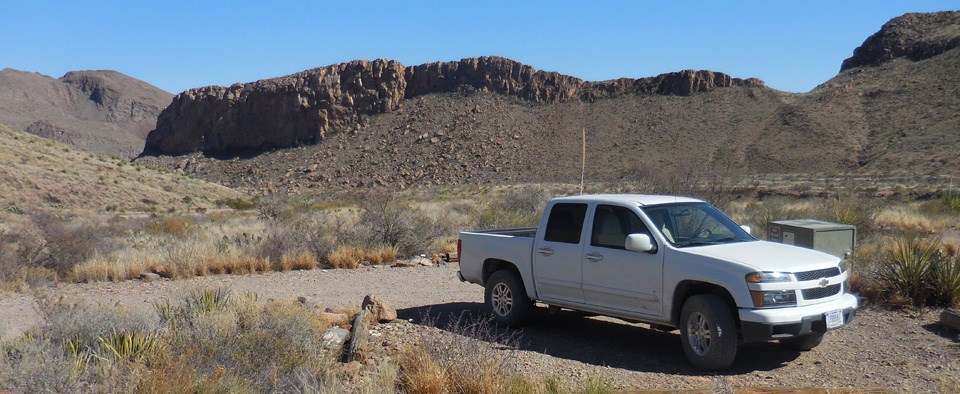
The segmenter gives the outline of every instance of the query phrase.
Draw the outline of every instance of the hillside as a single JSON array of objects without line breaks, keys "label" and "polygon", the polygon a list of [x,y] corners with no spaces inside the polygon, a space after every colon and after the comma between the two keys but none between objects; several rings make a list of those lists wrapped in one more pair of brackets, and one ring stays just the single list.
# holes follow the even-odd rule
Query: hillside
[{"label": "hillside", "polygon": [[172,95],[144,82],[114,71],[72,71],[57,79],[40,74],[6,68],[0,71],[0,122],[16,129],[59,141],[87,151],[116,157],[131,158],[141,151],[146,134],[155,127],[156,118],[162,109],[169,105]]},{"label": "hillside", "polygon": [[263,192],[349,186],[404,187],[421,184],[469,184],[542,181],[579,181],[581,129],[587,133],[587,179],[595,181],[637,180],[650,173],[691,170],[746,174],[832,174],[853,172],[881,176],[910,174],[947,175],[959,169],[960,88],[960,12],[909,14],[889,21],[845,62],[839,75],[805,94],[790,94],[767,88],[759,80],[735,78],[710,71],[686,71],[647,78],[592,82],[534,69],[503,58],[483,58],[405,67],[394,61],[350,62],[265,81],[189,90],[177,96],[147,140],[143,161],[170,168],[177,168],[217,182]]},{"label": "hillside", "polygon": [[212,208],[216,200],[242,197],[236,191],[204,181],[164,172],[75,149],[64,144],[8,128],[0,124],[0,215],[12,213],[29,213],[46,210],[133,211],[165,211],[172,209],[182,212],[197,208]]}]

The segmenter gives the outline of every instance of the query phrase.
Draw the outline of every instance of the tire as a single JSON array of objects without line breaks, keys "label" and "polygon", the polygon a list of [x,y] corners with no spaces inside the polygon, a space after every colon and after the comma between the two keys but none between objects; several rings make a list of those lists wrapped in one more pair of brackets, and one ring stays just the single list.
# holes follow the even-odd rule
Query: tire
[{"label": "tire", "polygon": [[801,336],[781,339],[778,341],[782,347],[792,350],[801,351],[807,351],[811,350],[820,344],[824,336],[824,333],[812,333]]},{"label": "tire", "polygon": [[521,325],[529,314],[532,304],[518,275],[510,270],[500,270],[493,273],[486,282],[485,291],[485,303],[492,313],[497,323],[509,327],[513,327]]},{"label": "tire", "polygon": [[698,294],[687,299],[682,308],[679,326],[683,349],[689,362],[696,367],[702,370],[719,370],[729,367],[733,362],[736,356],[738,343],[738,336],[736,324],[731,309],[721,298],[712,294]]}]

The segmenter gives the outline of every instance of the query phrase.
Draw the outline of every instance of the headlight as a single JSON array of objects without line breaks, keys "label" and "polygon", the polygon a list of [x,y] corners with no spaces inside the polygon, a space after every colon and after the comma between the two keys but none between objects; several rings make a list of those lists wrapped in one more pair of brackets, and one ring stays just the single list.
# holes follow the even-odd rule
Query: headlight
[{"label": "headlight", "polygon": [[796,306],[796,292],[793,290],[788,290],[786,291],[750,291],[755,307],[760,308]]},{"label": "headlight", "polygon": [[754,273],[747,274],[745,278],[747,282],[754,283],[768,283],[785,282],[789,282],[793,280],[792,274],[780,272],[752,272]]}]

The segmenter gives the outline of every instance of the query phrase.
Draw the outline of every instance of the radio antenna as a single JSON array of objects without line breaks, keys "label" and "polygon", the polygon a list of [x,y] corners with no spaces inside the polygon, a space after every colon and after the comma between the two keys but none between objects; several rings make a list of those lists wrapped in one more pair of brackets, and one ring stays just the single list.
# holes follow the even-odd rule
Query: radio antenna
[{"label": "radio antenna", "polygon": [[580,195],[583,195],[584,188],[585,174],[586,151],[585,134],[585,126],[582,129],[582,156],[581,154],[582,159],[581,174],[580,191]]}]

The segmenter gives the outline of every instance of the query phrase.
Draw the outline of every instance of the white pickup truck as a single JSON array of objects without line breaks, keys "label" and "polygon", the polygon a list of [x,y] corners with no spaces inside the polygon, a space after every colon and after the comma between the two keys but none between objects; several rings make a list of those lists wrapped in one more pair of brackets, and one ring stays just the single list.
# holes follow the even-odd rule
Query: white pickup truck
[{"label": "white pickup truck", "polygon": [[643,322],[659,329],[679,329],[684,352],[692,365],[705,370],[723,369],[733,364],[740,342],[779,340],[782,345],[795,350],[809,350],[820,343],[826,331],[848,325],[858,308],[858,299],[848,291],[847,276],[843,259],[814,250],[758,240],[717,209],[703,201],[683,197],[644,195],[587,195],[552,199],[546,206],[539,228],[531,228],[460,232],[458,247],[461,280],[485,286],[485,302],[499,323],[512,326],[521,324],[538,301],[552,308],[565,308],[615,317],[632,322]]}]

